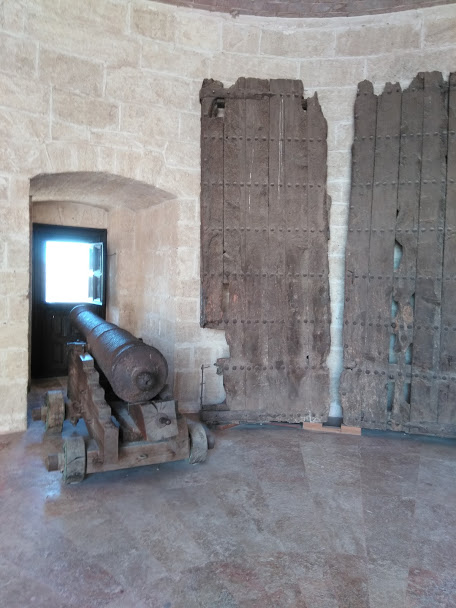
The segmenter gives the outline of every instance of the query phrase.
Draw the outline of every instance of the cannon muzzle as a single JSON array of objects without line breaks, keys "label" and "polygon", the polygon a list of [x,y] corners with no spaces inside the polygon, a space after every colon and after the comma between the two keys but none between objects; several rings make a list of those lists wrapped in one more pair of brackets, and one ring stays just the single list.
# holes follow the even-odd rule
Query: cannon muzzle
[{"label": "cannon muzzle", "polygon": [[120,399],[132,403],[150,400],[159,394],[165,385],[168,373],[168,366],[166,360],[159,350],[142,342],[127,331],[120,328],[114,324],[107,322],[91,311],[84,305],[78,305],[71,310],[70,317],[72,322],[85,338],[89,351],[106,377],[115,393]]}]

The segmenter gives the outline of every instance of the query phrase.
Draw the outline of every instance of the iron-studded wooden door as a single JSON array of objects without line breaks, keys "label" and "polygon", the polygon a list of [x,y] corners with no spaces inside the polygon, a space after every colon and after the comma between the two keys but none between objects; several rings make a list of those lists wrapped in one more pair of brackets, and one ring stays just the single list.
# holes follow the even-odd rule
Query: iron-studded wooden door
[{"label": "iron-studded wooden door", "polygon": [[328,198],[326,192],[326,123],[316,96],[304,100],[302,82],[291,80],[262,80],[240,78],[233,87],[225,90],[220,82],[205,81],[201,90],[202,118],[201,136],[202,152],[201,236],[202,326],[225,330],[231,357],[217,361],[226,391],[226,404],[206,407],[203,415],[206,420],[219,422],[275,420],[296,421],[321,421],[327,417],[329,402],[329,378],[326,360],[330,345],[330,318],[328,268]]},{"label": "iron-studded wooden door", "polygon": [[355,130],[349,224],[346,260],[344,328],[344,369],[341,381],[341,399],[346,423],[364,427],[443,435],[456,435],[456,149],[455,140],[456,118],[456,73],[446,83],[439,72],[419,74],[405,91],[389,82],[380,96],[374,95],[372,84],[366,81],[359,85],[355,108]]}]

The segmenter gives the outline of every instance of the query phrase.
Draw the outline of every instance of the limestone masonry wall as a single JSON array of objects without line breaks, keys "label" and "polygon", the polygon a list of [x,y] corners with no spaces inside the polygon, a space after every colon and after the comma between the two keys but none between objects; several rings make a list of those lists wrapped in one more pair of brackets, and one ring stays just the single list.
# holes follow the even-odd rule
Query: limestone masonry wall
[{"label": "limestone masonry wall", "polygon": [[[163,189],[175,197],[144,209],[110,208],[107,219],[111,250],[115,257],[110,263],[110,317],[163,350],[169,361],[176,395],[183,410],[196,410],[199,406],[200,367],[227,353],[223,332],[199,328],[199,266],[200,112],[198,94],[203,78],[218,78],[228,87],[240,76],[302,79],[307,97],[317,90],[328,125],[328,190],[332,198],[330,256],[332,323],[332,348],[328,363],[333,377],[333,412],[337,412],[337,383],[342,357],[343,264],[347,221],[353,103],[358,81],[369,78],[379,91],[389,79],[406,85],[419,70],[441,70],[445,76],[456,67],[456,5],[365,17],[295,20],[279,20],[208,13],[140,0],[2,0],[0,8],[0,432],[23,430],[26,424],[26,392],[28,379],[30,232],[29,180],[36,174],[75,171],[100,171],[140,180]],[[61,221],[98,222],[107,220],[99,210],[85,215],[73,200],[67,209],[54,207]],[[212,366],[207,372],[204,400],[212,403],[223,399],[223,388]],[[49,222],[53,211],[42,202],[34,208],[34,217]]]}]

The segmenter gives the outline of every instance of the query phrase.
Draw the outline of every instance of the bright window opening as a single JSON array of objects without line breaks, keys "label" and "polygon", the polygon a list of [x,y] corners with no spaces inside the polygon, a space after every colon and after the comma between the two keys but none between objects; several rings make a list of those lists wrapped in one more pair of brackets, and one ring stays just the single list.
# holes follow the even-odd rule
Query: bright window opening
[{"label": "bright window opening", "polygon": [[46,241],[45,265],[46,273],[45,300],[49,303],[93,303],[102,304],[102,243],[95,244],[82,242]]}]

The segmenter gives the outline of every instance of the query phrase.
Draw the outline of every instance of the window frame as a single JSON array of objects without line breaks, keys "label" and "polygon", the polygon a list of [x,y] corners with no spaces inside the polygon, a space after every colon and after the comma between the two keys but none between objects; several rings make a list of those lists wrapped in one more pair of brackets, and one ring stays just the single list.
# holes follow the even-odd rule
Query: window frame
[{"label": "window frame", "polygon": [[[83,242],[93,244],[102,244],[103,249],[101,259],[102,268],[99,289],[101,289],[101,296],[100,301],[96,300],[90,304],[94,306],[100,307],[100,316],[105,317],[106,313],[107,285],[107,229],[90,228],[34,223],[32,225],[32,247],[34,262],[34,271],[32,279],[32,297],[35,302],[58,306],[61,303],[46,303],[46,292],[45,277],[46,269],[45,250],[47,241],[54,241]],[[80,302],[74,302],[75,305]]]}]

